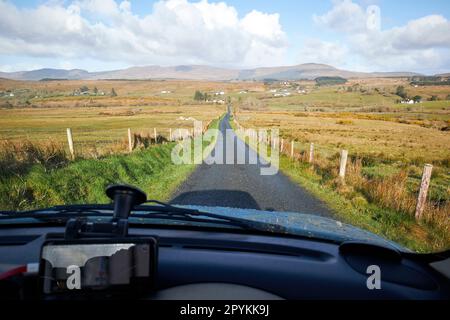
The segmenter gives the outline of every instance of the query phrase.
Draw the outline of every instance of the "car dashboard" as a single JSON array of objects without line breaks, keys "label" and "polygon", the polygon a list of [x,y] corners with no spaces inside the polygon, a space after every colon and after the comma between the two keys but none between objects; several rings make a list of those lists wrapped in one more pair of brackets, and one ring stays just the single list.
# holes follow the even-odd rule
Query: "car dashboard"
[{"label": "car dashboard", "polygon": [[[357,299],[401,299],[450,299],[450,288],[447,270],[449,258],[444,256],[438,262],[426,255],[419,258],[412,254],[399,254],[391,249],[378,247],[362,243],[349,243],[343,244],[277,234],[248,233],[238,230],[213,229],[209,228],[145,227],[129,226],[129,236],[136,238],[150,236],[156,237],[158,244],[157,267],[154,287],[141,299],[170,300],[269,300],[286,299],[290,300]],[[0,275],[5,275],[10,269],[38,263],[41,248],[47,234],[64,234],[64,226],[14,227],[9,226],[1,228],[0,243]],[[35,299],[42,298],[37,285],[37,274],[33,272],[13,277],[4,277],[0,282],[0,298],[5,299]],[[370,288],[368,268],[374,265],[380,268],[380,288]]]}]

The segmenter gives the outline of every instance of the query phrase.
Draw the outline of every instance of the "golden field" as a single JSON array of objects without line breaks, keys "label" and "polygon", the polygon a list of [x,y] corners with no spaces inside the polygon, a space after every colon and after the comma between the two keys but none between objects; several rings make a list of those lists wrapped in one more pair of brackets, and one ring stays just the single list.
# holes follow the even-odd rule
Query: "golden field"
[{"label": "golden field", "polygon": [[[231,84],[207,83],[136,81],[71,81],[27,82],[2,80],[0,84],[0,91],[14,92],[14,97],[0,98],[0,140],[24,141],[22,140],[39,141],[53,140],[57,142],[66,143],[66,128],[72,128],[76,149],[82,154],[93,148],[102,149],[127,139],[127,129],[131,128],[132,132],[152,136],[156,127],[158,135],[169,138],[169,129],[183,128],[192,129],[193,125],[192,118],[206,123],[217,118],[226,111],[224,105],[200,103],[192,100],[193,92],[198,89],[206,91],[223,90],[232,90],[236,85]],[[95,88],[106,95],[74,96],[72,92],[86,85],[91,91]],[[113,87],[116,92],[116,97],[108,96]],[[171,91],[167,94],[162,94],[161,91]]]}]

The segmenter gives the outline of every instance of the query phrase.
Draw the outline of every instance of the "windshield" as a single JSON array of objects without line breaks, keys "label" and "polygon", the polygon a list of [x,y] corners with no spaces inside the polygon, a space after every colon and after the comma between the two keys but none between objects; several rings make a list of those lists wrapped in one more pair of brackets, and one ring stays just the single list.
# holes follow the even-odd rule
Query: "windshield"
[{"label": "windshield", "polygon": [[[335,240],[364,239],[370,242],[385,241],[416,252],[436,252],[450,249],[450,45],[448,37],[450,3],[439,0],[427,1],[420,9],[408,6],[408,15],[400,4],[374,1],[300,1],[272,2],[167,0],[145,2],[109,1],[107,5],[92,1],[40,2],[0,1],[0,211],[25,211],[63,205],[111,203],[104,190],[111,184],[129,184],[140,188],[152,199],[188,208],[201,207],[205,211],[284,227],[288,234]],[[173,220],[161,216],[157,223],[174,224]],[[18,223],[18,216],[0,223]],[[205,222],[189,221],[189,225],[204,226]]]}]

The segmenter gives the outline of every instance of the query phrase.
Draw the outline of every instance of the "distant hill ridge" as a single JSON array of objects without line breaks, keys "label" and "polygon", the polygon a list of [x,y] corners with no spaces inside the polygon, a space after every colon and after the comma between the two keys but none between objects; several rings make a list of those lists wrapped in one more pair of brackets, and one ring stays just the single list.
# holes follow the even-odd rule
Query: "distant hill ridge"
[{"label": "distant hill ridge", "polygon": [[0,72],[0,78],[19,80],[65,79],[72,80],[122,79],[168,79],[191,80],[226,81],[231,80],[262,80],[266,79],[283,80],[295,80],[306,79],[311,80],[321,77],[365,78],[372,77],[405,77],[420,76],[421,74],[410,72],[376,72],[372,73],[356,72],[338,69],[330,65],[311,63],[292,66],[265,67],[250,69],[230,69],[199,65],[184,65],[164,67],[160,66],[149,66],[133,67],[117,70],[98,72],[89,72],[85,70],[77,69],[68,70],[62,69],[52,69],[48,68],[29,71],[11,72]]}]

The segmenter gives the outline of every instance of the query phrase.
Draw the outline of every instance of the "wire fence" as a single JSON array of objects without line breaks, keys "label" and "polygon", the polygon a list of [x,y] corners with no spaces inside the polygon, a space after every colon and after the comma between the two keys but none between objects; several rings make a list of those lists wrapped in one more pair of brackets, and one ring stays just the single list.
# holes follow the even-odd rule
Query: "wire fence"
[{"label": "wire fence", "polygon": [[[362,165],[362,161],[356,157],[351,158],[347,149],[334,150],[330,148],[320,146],[322,153],[317,152],[317,145],[313,142],[309,142],[290,140],[278,137],[267,139],[263,142],[255,130],[249,129],[254,134],[246,134],[252,144],[265,143],[272,149],[277,148],[280,154],[288,157],[295,162],[309,163],[312,169],[323,174],[327,174],[336,177],[337,181],[337,185],[345,185],[346,180],[362,189],[363,188],[369,189],[368,195],[370,195],[378,201],[388,207],[392,207],[397,210],[403,210],[414,214],[416,220],[421,220],[424,216],[424,212],[438,212],[441,218],[448,220],[449,210],[449,204],[434,204],[427,200],[431,179],[433,167],[431,164],[425,164],[418,193],[415,201],[412,201],[407,189],[407,174],[400,173],[398,177],[401,181],[395,181],[395,178],[380,179],[374,182],[363,178],[361,174]],[[249,128],[242,127],[235,114],[233,117],[234,126],[242,132],[246,132]],[[347,174],[349,170],[352,176],[348,179]],[[393,193],[397,195],[392,197]],[[431,220],[435,219],[431,216]]]}]

